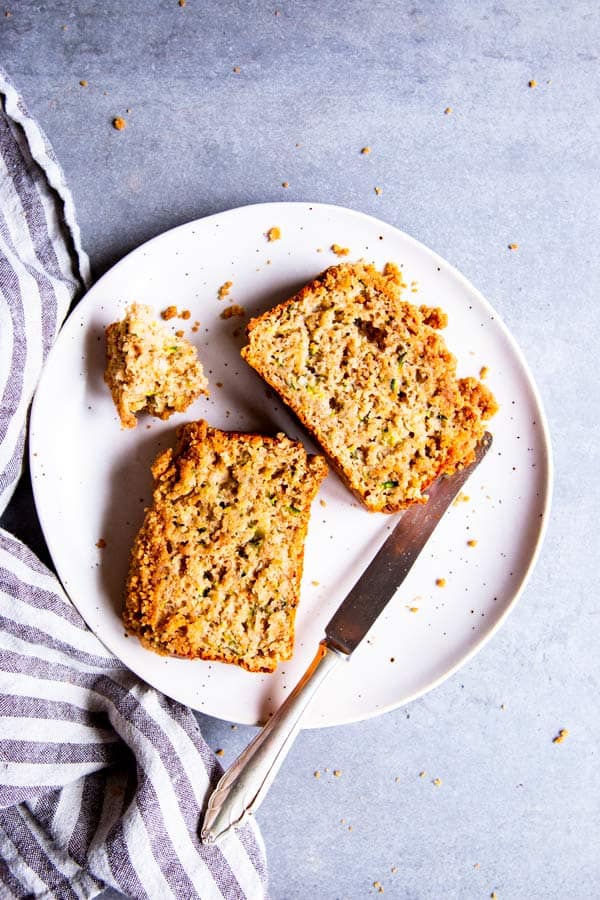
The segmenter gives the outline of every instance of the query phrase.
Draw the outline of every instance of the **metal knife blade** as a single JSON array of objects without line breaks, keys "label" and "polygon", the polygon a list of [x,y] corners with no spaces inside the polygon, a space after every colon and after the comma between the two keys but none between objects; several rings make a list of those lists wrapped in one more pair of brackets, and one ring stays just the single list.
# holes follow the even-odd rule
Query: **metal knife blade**
[{"label": "metal knife blade", "polygon": [[451,475],[438,478],[429,489],[427,503],[410,506],[402,515],[398,523],[381,548],[340,605],[325,629],[326,637],[324,643],[333,650],[349,655],[353,652],[368,632],[404,580],[444,514],[471,474],[486,454],[492,443],[492,435],[487,431],[476,447],[476,455],[472,463]]}]

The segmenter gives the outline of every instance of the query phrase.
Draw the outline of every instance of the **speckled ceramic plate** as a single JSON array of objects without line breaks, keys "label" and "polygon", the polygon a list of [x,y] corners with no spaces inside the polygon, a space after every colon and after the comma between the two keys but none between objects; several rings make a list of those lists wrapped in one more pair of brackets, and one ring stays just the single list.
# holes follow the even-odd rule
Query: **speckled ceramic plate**
[{"label": "speckled ceramic plate", "polygon": [[[220,318],[227,304],[241,304],[248,317],[273,306],[337,260],[330,248],[333,242],[350,249],[349,259],[366,258],[380,265],[391,259],[402,265],[414,302],[442,305],[450,317],[445,340],[458,358],[460,375],[478,374],[483,365],[489,368],[488,382],[501,407],[491,424],[494,447],[467,485],[468,499],[450,508],[402,587],[352,659],[326,682],[309,714],[308,726],[332,725],[369,717],[398,706],[434,687],[471,657],[499,627],[522,590],[536,558],[548,514],[551,485],[550,449],[544,415],[534,383],[516,344],[485,299],[450,264],[402,232],[371,217],[341,208],[318,204],[280,203],[244,207],[172,229],[129,254],[94,286],[69,318],[48,360],[33,406],[30,434],[31,466],[36,504],[52,558],[67,593],[97,636],[135,673],[170,696],[210,715],[242,723],[258,723],[280,704],[312,659],[326,623],[397,519],[363,510],[334,473],[327,478],[312,509],[294,659],[271,675],[251,674],[231,665],[164,658],[143,649],[134,637],[126,637],[119,616],[130,547],[151,496],[150,462],[172,440],[177,423],[200,416],[219,428],[284,431],[315,449],[300,426],[238,355],[244,340],[244,318]],[[196,343],[211,385],[211,399],[201,398],[184,414],[164,423],[141,415],[136,430],[122,431],[103,379],[105,326],[123,315],[126,306],[134,300],[162,309],[171,304],[192,310],[190,322],[172,321]],[[229,297],[219,302],[216,290],[226,281],[234,282]],[[281,240],[269,242],[265,234],[274,225],[281,229]],[[202,323],[195,334],[189,329],[195,321]]]}]

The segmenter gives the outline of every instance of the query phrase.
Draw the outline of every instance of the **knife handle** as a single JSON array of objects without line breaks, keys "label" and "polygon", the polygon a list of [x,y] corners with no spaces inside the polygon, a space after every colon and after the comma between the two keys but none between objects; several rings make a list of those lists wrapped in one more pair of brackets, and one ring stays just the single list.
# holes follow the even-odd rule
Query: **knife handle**
[{"label": "knife handle", "polygon": [[342,660],[347,660],[348,656],[330,647],[323,640],[313,661],[288,698],[220,779],[209,800],[201,831],[201,839],[203,844],[215,844],[232,828],[242,826],[246,820],[260,805],[284,760],[300,728],[302,718],[324,680]]}]

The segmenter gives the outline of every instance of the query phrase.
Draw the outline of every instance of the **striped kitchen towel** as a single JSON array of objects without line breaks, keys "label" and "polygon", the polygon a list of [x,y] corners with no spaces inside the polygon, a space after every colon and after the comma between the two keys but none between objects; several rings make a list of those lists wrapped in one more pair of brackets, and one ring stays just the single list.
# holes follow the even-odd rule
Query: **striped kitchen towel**
[{"label": "striped kitchen towel", "polygon": [[[82,898],[95,896],[107,886],[133,898],[266,898],[266,861],[261,838],[254,822],[230,835],[221,846],[202,847],[198,833],[205,798],[222,771],[201,735],[193,712],[138,681],[89,631],[55,577],[24,544],[0,529],[0,897]],[[52,149],[4,72],[0,71],[0,512],[4,511],[21,473],[28,409],[44,361],[71,303],[89,281],[88,261],[81,248],[72,200]]]}]

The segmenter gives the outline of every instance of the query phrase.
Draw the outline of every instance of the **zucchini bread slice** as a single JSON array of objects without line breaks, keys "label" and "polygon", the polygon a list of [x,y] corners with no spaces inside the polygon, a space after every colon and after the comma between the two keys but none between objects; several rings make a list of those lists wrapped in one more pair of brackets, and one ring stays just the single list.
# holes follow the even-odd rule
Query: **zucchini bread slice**
[{"label": "zucchini bread slice", "polygon": [[151,415],[167,420],[174,412],[182,412],[202,393],[208,394],[206,379],[195,347],[183,338],[175,335],[157,320],[151,306],[134,303],[127,310],[123,320],[110,324],[106,329],[106,345],[107,361],[104,379],[111,392],[123,428],[134,428],[137,423],[135,414],[145,408]]},{"label": "zucchini bread slice", "polygon": [[184,425],[178,430],[179,447],[161,452],[152,468],[155,484],[153,501],[132,549],[123,617],[124,624],[150,649],[164,654],[234,663],[250,671],[273,671],[279,662],[293,656],[294,622],[299,598],[306,534],[312,501],[329,468],[322,456],[309,456],[302,445],[281,434],[275,437],[221,431],[201,421]]},{"label": "zucchini bread slice", "polygon": [[472,460],[476,443],[484,433],[484,423],[498,408],[490,391],[475,378],[456,378],[456,361],[439,333],[448,320],[442,309],[414,305],[402,300],[403,276],[395,265],[388,263],[382,273],[366,262],[334,265],[290,299],[249,322],[242,356],[283,398],[324,449],[350,487],[370,511],[395,512],[415,502],[426,502],[425,490],[441,473],[449,473]]}]

